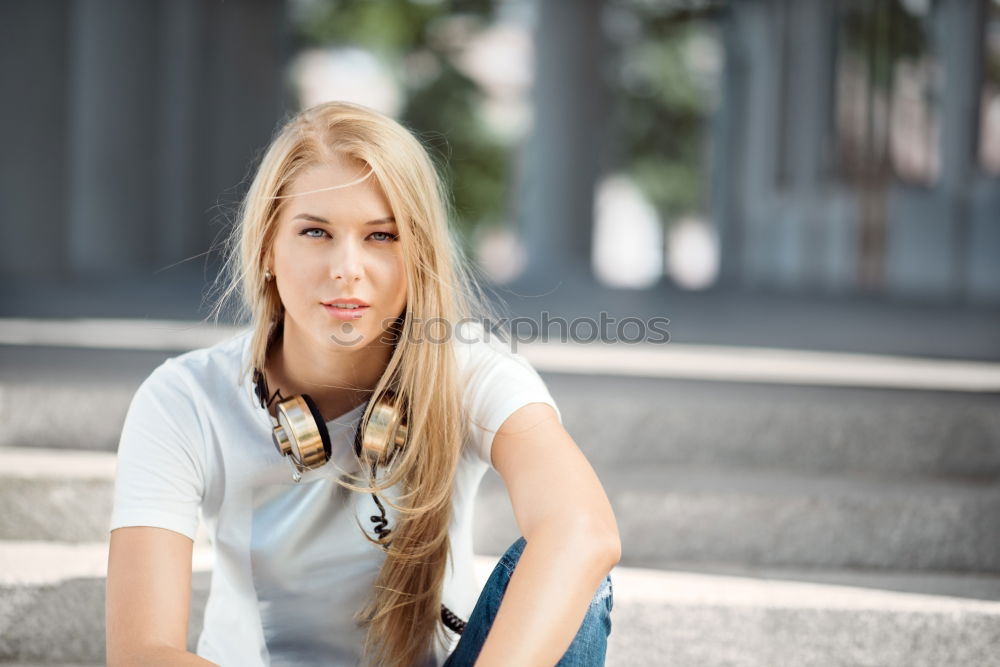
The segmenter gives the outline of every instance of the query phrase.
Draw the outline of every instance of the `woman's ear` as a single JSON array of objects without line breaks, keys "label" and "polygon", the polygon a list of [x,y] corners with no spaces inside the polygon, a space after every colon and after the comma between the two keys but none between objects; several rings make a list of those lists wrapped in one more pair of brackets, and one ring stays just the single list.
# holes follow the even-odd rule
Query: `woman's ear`
[{"label": "woman's ear", "polygon": [[270,271],[273,275],[274,271],[273,245],[265,250],[262,265],[262,272]]}]

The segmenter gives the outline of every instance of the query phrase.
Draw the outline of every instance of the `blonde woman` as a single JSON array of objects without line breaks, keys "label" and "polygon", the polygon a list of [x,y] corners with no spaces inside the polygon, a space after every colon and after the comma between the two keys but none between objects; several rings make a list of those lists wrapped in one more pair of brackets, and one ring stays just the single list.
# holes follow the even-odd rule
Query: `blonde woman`
[{"label": "blonde woman", "polygon": [[[606,495],[593,470],[561,424],[559,409],[533,367],[479,321],[489,313],[447,220],[447,198],[434,164],[418,139],[397,122],[363,106],[331,102],[299,112],[286,123],[269,146],[251,183],[228,247],[227,281],[219,304],[238,294],[250,317],[250,327],[231,339],[166,360],[140,385],[129,407],[120,440],[107,579],[107,656],[109,665],[418,665],[538,666],[604,664],[612,603],[610,571],[621,556],[617,525]],[[522,536],[503,555],[481,591],[472,572],[473,499],[484,472],[491,467],[503,477]],[[215,558],[211,587],[196,653],[186,652],[192,549],[200,521],[210,537]]]}]

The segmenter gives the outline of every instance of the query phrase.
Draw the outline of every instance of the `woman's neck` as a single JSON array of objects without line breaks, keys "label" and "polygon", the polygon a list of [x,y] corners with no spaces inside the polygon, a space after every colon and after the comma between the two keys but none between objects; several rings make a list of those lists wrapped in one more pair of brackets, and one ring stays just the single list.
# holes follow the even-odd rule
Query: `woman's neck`
[{"label": "woman's neck", "polygon": [[270,346],[265,366],[266,381],[271,394],[278,390],[285,399],[297,394],[309,394],[327,421],[343,415],[368,400],[375,386],[383,374],[392,352],[391,348],[372,344],[358,350],[325,352],[321,354],[310,353],[310,343],[298,343],[289,336],[286,329]]}]

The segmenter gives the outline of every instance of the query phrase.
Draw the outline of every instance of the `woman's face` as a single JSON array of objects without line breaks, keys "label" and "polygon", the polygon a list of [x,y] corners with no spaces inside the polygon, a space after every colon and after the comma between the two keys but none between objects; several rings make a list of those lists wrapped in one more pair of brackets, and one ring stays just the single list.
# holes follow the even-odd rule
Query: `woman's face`
[{"label": "woman's face", "polygon": [[[321,346],[359,349],[378,339],[404,310],[407,296],[403,257],[392,210],[373,176],[348,187],[315,192],[320,189],[355,181],[369,171],[365,164],[342,159],[335,163],[312,167],[293,181],[278,220],[269,262],[285,312],[285,332],[300,340],[312,340]],[[341,310],[327,304],[342,299],[357,299],[369,305],[355,310]]]}]

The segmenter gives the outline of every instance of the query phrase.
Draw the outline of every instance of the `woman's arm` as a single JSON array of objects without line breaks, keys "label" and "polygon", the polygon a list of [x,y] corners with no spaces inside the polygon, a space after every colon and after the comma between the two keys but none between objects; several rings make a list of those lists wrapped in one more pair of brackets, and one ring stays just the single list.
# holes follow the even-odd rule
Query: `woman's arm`
[{"label": "woman's arm", "polygon": [[538,530],[528,540],[510,580],[492,627],[475,666],[482,667],[517,665],[547,667],[555,665],[567,650],[579,630],[592,599],[600,583],[617,561],[607,548],[601,550],[596,547],[594,538],[578,531],[561,527],[554,530]]},{"label": "woman's arm", "polygon": [[535,402],[513,412],[493,439],[491,457],[508,489],[517,521],[527,543],[512,575],[493,624],[475,666],[480,667],[507,665],[550,667],[560,660],[578,631],[601,581],[620,558],[621,546],[613,510],[594,470],[559,421],[553,407]]},{"label": "woman's arm", "polygon": [[216,664],[186,651],[191,587],[193,542],[189,537],[167,529],[143,526],[121,527],[111,531],[106,589],[106,634],[107,666],[112,667],[131,665],[153,666],[160,665],[174,665],[207,666]]}]

